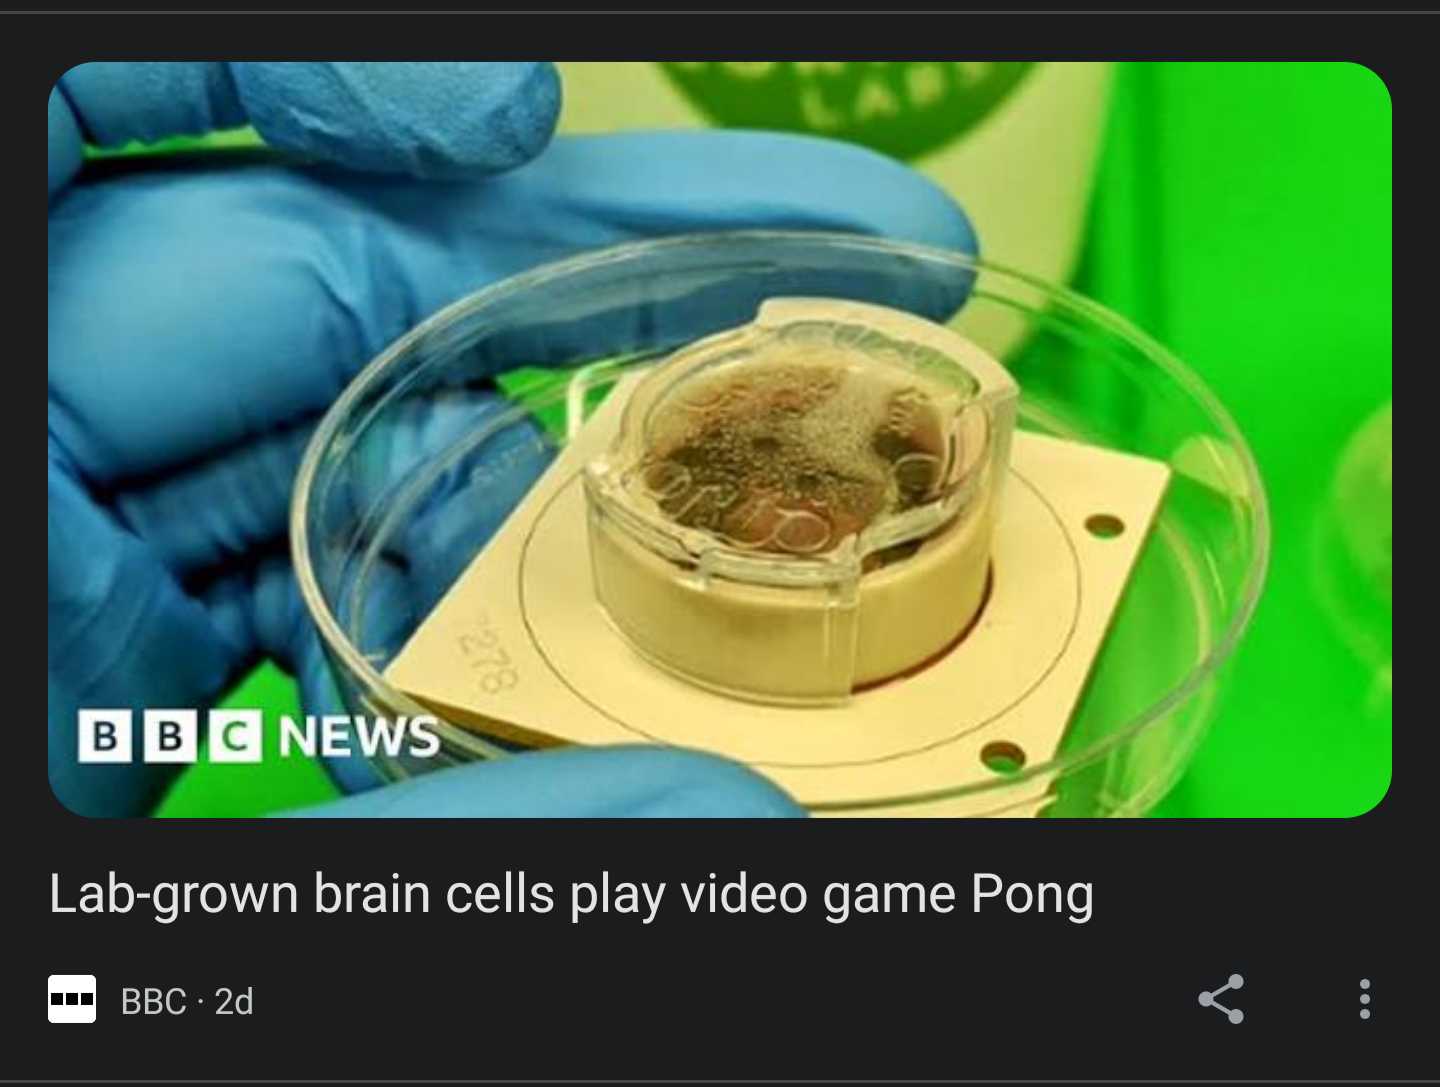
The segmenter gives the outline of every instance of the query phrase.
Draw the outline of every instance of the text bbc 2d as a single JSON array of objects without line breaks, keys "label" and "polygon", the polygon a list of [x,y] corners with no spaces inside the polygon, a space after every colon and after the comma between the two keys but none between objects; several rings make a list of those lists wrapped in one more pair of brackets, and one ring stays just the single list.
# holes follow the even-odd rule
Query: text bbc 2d
[{"label": "text bbc 2d", "polygon": [[[157,1016],[162,1015],[178,1016],[186,1014],[192,1007],[190,994],[181,986],[167,987],[127,987],[122,989],[121,1011],[123,1015]],[[220,987],[209,997],[196,997],[194,1006],[217,1015],[252,1015],[254,1007],[253,987],[238,989]]]}]

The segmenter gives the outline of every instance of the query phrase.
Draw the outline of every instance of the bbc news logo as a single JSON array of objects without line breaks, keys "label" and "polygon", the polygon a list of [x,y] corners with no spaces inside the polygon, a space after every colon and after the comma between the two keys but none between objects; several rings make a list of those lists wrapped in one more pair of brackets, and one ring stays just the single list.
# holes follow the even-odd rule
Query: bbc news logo
[{"label": "bbc news logo", "polygon": [[[358,715],[307,715],[300,719],[282,715],[277,736],[279,756],[342,757],[357,754],[373,757],[380,754],[432,758],[440,751],[436,717],[424,716],[387,718]],[[200,760],[200,711],[192,709],[145,709],[141,721],[140,760],[146,763],[191,764]],[[136,761],[135,714],[129,709],[81,709],[78,714],[78,762],[126,764]],[[205,758],[212,763],[259,763],[264,755],[265,733],[263,711],[251,709],[207,711]]]}]

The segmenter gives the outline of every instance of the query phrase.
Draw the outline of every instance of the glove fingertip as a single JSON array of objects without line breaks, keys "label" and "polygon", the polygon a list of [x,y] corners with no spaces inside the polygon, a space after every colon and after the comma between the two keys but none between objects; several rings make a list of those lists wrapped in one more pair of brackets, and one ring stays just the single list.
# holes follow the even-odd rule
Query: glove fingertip
[{"label": "glove fingertip", "polygon": [[[497,86],[490,100],[493,104],[490,122],[481,134],[485,140],[463,141],[454,148],[453,159],[457,165],[509,169],[530,161],[547,147],[558,123],[562,100],[561,82],[555,68],[550,63],[508,64],[505,72],[496,78]],[[483,145],[483,153],[478,154],[471,148],[476,144]]]},{"label": "glove fingertip", "polygon": [[352,818],[796,818],[806,813],[777,786],[744,766],[705,753],[655,746],[563,748],[449,768],[288,815],[303,817]]},{"label": "glove fingertip", "polygon": [[925,174],[895,159],[870,149],[821,138],[791,136],[798,155],[814,156],[816,163],[827,162],[826,175],[842,179],[836,187],[836,212],[854,215],[859,226],[885,237],[959,251],[973,256],[979,254],[979,242],[973,222],[951,194]]},{"label": "glove fingertip", "polygon": [[404,174],[424,179],[446,179],[503,171],[527,162],[547,146],[559,116],[560,80],[552,64],[536,62],[318,63],[257,63],[234,64],[235,82],[247,113],[259,132],[273,145],[363,171]]},{"label": "glove fingertip", "polygon": [[652,818],[791,818],[805,816],[805,811],[773,782],[741,764],[699,752],[656,748],[650,754],[663,764],[663,779],[670,784],[646,799],[628,814]]}]

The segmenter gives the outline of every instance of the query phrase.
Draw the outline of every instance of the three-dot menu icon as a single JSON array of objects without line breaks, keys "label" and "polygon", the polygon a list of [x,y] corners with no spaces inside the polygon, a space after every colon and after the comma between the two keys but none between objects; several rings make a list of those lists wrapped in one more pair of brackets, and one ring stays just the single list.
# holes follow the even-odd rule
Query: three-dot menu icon
[{"label": "three-dot menu icon", "polygon": [[48,1018],[50,1023],[94,1023],[96,1019],[97,987],[95,975],[50,975],[48,979]]},{"label": "three-dot menu icon", "polygon": [[1369,978],[1362,978],[1359,983],[1361,991],[1359,999],[1362,1006],[1359,1013],[1361,1020],[1367,1020],[1371,1018],[1371,1011],[1368,1006],[1371,1002],[1371,996],[1368,990],[1372,987]]}]

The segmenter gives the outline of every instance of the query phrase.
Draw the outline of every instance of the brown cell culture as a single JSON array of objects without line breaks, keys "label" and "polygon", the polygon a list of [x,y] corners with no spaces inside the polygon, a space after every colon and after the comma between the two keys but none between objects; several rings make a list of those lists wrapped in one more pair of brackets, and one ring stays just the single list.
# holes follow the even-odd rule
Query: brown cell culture
[{"label": "brown cell culture", "polygon": [[916,385],[899,385],[847,365],[767,363],[762,359],[697,380],[680,395],[661,405],[652,419],[649,444],[639,468],[644,487],[665,515],[680,525],[712,532],[740,548],[779,554],[814,554],[826,551],[882,515],[911,509],[936,498],[941,480],[945,441],[942,422],[929,395]]}]

